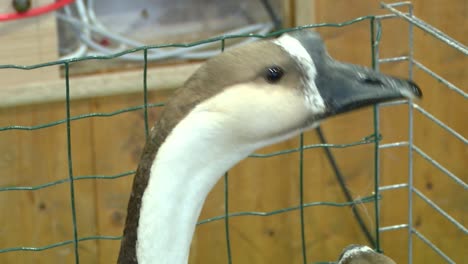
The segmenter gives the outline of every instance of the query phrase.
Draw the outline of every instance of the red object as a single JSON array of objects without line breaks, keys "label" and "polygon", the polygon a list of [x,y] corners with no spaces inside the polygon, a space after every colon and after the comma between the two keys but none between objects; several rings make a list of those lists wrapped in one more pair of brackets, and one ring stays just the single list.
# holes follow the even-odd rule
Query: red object
[{"label": "red object", "polygon": [[54,11],[61,8],[66,5],[73,3],[76,0],[59,0],[54,3],[31,9],[27,11],[22,13],[18,13],[16,12],[14,13],[0,14],[0,22],[5,21],[17,20],[20,19],[27,18],[44,14]]},{"label": "red object", "polygon": [[109,39],[107,38],[103,38],[99,43],[101,44],[99,45],[106,46],[104,47],[110,46],[111,43]]}]

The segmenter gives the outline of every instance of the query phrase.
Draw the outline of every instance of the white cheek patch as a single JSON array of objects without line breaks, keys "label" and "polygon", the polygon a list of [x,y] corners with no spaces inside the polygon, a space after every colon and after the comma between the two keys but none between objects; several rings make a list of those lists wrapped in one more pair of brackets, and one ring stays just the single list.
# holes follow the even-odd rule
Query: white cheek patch
[{"label": "white cheek patch", "polygon": [[285,34],[272,42],[279,46],[285,51],[297,62],[299,66],[304,72],[306,76],[303,78],[302,82],[305,88],[305,93],[307,107],[308,105],[314,113],[321,113],[325,112],[326,108],[324,101],[319,92],[315,84],[315,80],[317,73],[315,65],[310,55],[301,43],[295,38],[287,34]]}]

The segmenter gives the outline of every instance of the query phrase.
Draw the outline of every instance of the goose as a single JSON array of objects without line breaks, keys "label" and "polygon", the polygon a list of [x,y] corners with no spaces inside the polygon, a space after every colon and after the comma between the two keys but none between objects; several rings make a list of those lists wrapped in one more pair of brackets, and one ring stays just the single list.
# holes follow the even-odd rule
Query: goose
[{"label": "goose", "polygon": [[186,264],[195,227],[206,196],[218,180],[227,170],[259,148],[285,140],[317,126],[322,121],[332,116],[376,103],[397,99],[422,97],[421,89],[411,81],[388,76],[360,66],[338,62],[330,57],[319,34],[308,29],[282,35],[278,39],[262,40],[230,49],[206,61],[167,102],[144,147],[134,180],[128,205],[127,214],[118,260],[118,264]]},{"label": "goose", "polygon": [[338,264],[396,264],[396,262],[387,256],[383,254],[377,252],[373,250],[369,247],[364,245],[350,245],[343,250],[338,260]]}]

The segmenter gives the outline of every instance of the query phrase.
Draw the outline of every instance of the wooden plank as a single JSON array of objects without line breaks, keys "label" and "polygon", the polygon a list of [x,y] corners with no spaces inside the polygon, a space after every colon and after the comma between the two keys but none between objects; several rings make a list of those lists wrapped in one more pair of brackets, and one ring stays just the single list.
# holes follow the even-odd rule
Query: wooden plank
[{"label": "wooden plank", "polygon": [[282,23],[284,28],[291,27],[295,24],[294,19],[294,1],[288,0],[283,0],[281,1],[282,7]]},{"label": "wooden plank", "polygon": [[295,10],[294,11],[294,25],[296,26],[300,26],[310,24],[312,24],[316,22],[315,12],[316,4],[314,0],[295,0],[294,3]]},{"label": "wooden plank", "polygon": [[[139,159],[141,150],[145,142],[144,125],[144,115],[142,110],[126,113],[107,118],[92,118],[93,128],[93,153],[95,162],[94,167],[94,173],[101,175],[113,175],[128,171],[135,170]],[[130,193],[133,175],[113,180],[100,180],[96,181],[97,232],[102,235],[108,235],[121,236],[125,219],[128,200]],[[135,94],[98,98],[93,100],[93,112],[108,112],[143,104],[143,98],[141,93]],[[99,252],[99,263],[112,263],[116,261],[120,244],[120,241],[108,241],[102,240],[98,242]],[[164,101],[168,91],[155,91],[150,93],[149,102],[157,102]],[[159,108],[152,108],[149,113],[150,127],[155,120],[159,112]]]},{"label": "wooden plank", "polygon": [[[70,95],[73,100],[88,98],[92,98],[98,96],[110,96],[118,94],[125,94],[138,92],[143,90],[143,72],[139,70],[137,71],[120,72],[87,76],[75,77],[70,78],[70,83],[74,86],[70,91]],[[28,83],[12,86],[8,86],[0,90],[0,108],[21,105],[59,101],[64,99],[65,95],[65,79],[60,79],[49,81],[45,81],[41,78],[37,78]],[[201,64],[196,63],[191,64],[187,64],[154,68],[148,70],[148,90],[173,89],[181,86],[185,81]],[[23,76],[24,71],[21,71],[21,75],[17,76]]]},{"label": "wooden plank", "polygon": [[[34,191],[10,191],[0,192],[0,210],[5,214],[0,219],[0,232],[3,239],[0,239],[0,248],[15,247],[40,247],[68,240],[73,239],[69,184],[66,183]],[[34,186],[68,178],[66,127],[64,123],[56,126],[34,131],[20,131],[16,130],[4,131],[0,133],[0,145],[2,152],[0,159],[0,186]],[[63,119],[65,115],[64,103],[21,107],[0,110],[0,126],[15,125],[36,125]],[[76,182],[75,189],[78,231],[79,236],[92,235],[96,233],[95,201],[94,184],[90,181]],[[91,174],[93,160],[91,155],[81,155],[91,153],[90,134],[90,120],[81,120],[72,124],[72,143],[74,170],[75,175]],[[0,263],[72,263],[74,259],[73,246],[65,246],[39,252],[13,252],[0,255]],[[79,247],[81,260],[85,263],[96,263],[96,247],[88,243]],[[73,105],[72,114],[78,114],[89,112],[89,106],[86,101]]]},{"label": "wooden plank", "polygon": [[[14,21],[9,21],[0,23],[0,54],[0,64],[11,64],[28,65],[57,60],[58,56],[58,41],[55,15],[48,14],[47,15]],[[23,73],[10,69],[0,70],[0,76],[1,84],[0,91],[8,86],[29,83],[27,82],[38,80],[47,81],[59,79],[59,74],[58,67],[49,67]],[[15,12],[10,1],[3,1],[0,5],[0,13],[10,13]],[[51,0],[38,0],[32,2],[32,7],[38,7],[46,4],[50,4]]]}]

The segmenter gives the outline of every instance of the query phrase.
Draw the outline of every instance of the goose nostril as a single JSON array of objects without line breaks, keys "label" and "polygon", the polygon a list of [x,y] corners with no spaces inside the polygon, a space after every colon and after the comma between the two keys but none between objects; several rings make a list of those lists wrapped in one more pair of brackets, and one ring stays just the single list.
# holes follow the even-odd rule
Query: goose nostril
[{"label": "goose nostril", "polygon": [[377,78],[371,77],[367,77],[363,79],[362,82],[366,84],[373,85],[383,85],[383,82]]}]

